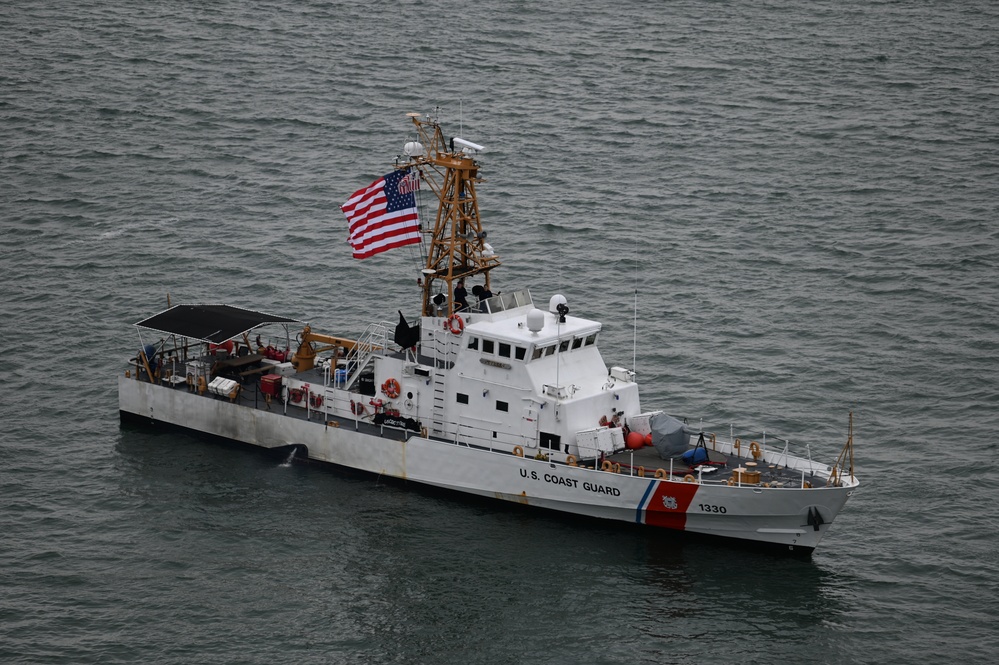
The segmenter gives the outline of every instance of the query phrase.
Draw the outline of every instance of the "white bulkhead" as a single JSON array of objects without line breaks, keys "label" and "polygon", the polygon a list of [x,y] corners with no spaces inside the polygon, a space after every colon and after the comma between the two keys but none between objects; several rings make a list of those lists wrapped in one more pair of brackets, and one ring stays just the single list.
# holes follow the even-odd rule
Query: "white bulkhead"
[{"label": "white bulkhead", "polygon": [[[422,317],[421,356],[432,356],[435,367],[427,367],[436,375],[419,382],[420,402],[437,400],[442,413],[430,415],[443,430],[440,434],[485,447],[510,450],[519,445],[528,456],[551,455],[560,460],[570,454],[580,459],[593,458],[625,447],[621,428],[627,417],[640,413],[638,388],[631,372],[621,371],[610,375],[596,344],[601,327],[598,322],[535,309],[527,292],[520,292],[510,299],[511,308],[465,314],[460,325],[439,317]],[[576,432],[606,429],[606,434],[588,433],[579,439]],[[443,393],[434,397],[434,388]]]}]

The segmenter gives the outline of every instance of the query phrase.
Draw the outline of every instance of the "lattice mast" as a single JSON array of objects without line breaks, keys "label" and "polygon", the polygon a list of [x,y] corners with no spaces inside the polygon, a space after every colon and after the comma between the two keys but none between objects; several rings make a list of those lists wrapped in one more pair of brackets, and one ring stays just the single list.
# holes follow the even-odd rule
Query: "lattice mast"
[{"label": "lattice mast", "polygon": [[[406,144],[406,153],[410,160],[400,168],[413,167],[419,171],[422,182],[428,185],[439,201],[432,232],[425,228],[424,233],[430,235],[426,265],[423,272],[422,311],[423,316],[451,315],[454,311],[453,288],[459,279],[468,279],[483,274],[485,288],[490,288],[490,270],[500,265],[500,261],[485,241],[486,234],[481,225],[476,195],[476,184],[483,181],[478,175],[479,166],[472,156],[476,151],[469,142],[453,138],[447,142],[436,119],[411,112],[409,116],[417,129],[419,142]],[[447,297],[440,313],[432,298],[442,291]],[[459,150],[455,149],[455,141],[460,141]]]}]

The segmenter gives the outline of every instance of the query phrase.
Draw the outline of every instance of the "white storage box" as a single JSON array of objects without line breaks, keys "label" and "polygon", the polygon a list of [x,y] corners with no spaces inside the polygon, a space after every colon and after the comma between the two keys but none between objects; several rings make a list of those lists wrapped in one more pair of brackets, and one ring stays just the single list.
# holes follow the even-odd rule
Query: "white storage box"
[{"label": "white storage box", "polygon": [[576,442],[579,457],[588,459],[596,457],[602,454],[611,454],[625,447],[623,430],[618,427],[601,427],[593,429],[580,431],[576,433]]},{"label": "white storage box", "polygon": [[664,411],[652,411],[630,417],[625,420],[630,431],[638,432],[643,435],[651,434],[650,421],[654,416],[662,414]]},{"label": "white storage box", "polygon": [[238,384],[235,380],[227,379],[223,377],[217,377],[209,383],[208,388],[210,393],[223,397],[234,398],[238,390]]},{"label": "white storage box", "polygon": [[285,362],[283,363],[279,363],[273,366],[271,370],[272,373],[278,374],[284,377],[290,377],[296,374],[295,370],[291,362]]},{"label": "white storage box", "polygon": [[200,376],[204,376],[207,377],[209,370],[209,364],[199,361],[189,361],[185,371],[195,379]]}]

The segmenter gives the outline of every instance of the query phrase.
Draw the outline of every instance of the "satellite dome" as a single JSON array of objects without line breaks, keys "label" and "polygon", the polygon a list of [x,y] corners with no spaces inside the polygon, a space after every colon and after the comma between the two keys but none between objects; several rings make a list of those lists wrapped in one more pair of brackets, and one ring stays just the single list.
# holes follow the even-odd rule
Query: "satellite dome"
[{"label": "satellite dome", "polygon": [[545,314],[542,310],[535,308],[527,313],[527,326],[530,331],[535,334],[541,331],[544,327]]}]

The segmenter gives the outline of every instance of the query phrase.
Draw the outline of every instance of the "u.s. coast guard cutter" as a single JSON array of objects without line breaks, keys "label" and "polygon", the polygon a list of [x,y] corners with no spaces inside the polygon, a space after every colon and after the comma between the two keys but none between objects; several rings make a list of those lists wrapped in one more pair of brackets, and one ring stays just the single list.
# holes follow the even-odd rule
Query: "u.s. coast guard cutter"
[{"label": "u.s. coast guard cutter", "polygon": [[[799,553],[814,549],[856,487],[851,432],[836,462],[827,465],[793,453],[787,440],[702,431],[642,405],[634,371],[605,365],[598,347],[601,323],[572,315],[562,295],[538,303],[527,289],[491,294],[490,272],[501,264],[482,230],[476,194],[481,146],[459,138],[446,140],[435,118],[409,114],[417,132],[394,171],[358,192],[343,205],[355,257],[363,258],[392,247],[417,243],[422,251],[420,318],[372,324],[358,336],[326,335],[292,319],[221,304],[178,305],[137,323],[141,350],[118,379],[121,417],[173,425],[270,449],[292,449],[301,457],[456,491],[570,513],[772,545]],[[416,191],[430,189],[437,204],[435,216],[419,224]]]}]

